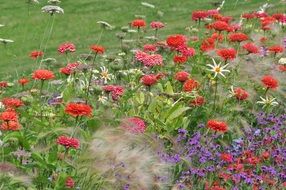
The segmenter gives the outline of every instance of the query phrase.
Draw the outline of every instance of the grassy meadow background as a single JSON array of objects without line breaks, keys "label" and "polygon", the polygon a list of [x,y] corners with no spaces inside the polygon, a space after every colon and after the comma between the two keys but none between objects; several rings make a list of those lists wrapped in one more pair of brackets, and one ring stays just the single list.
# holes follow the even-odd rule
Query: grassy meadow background
[{"label": "grassy meadow background", "polygon": [[[174,33],[186,33],[185,28],[195,24],[190,20],[191,11],[199,9],[211,9],[217,7],[216,3],[220,3],[220,0],[148,0],[147,2],[157,6],[153,9],[141,5],[142,0],[62,0],[60,5],[65,11],[64,15],[58,14],[54,17],[54,24],[49,41],[47,38],[50,26],[53,18],[49,15],[41,12],[41,7],[47,4],[47,0],[40,0],[40,4],[33,4],[29,8],[24,0],[13,0],[9,1],[2,1],[0,4],[0,24],[6,25],[0,28],[0,38],[6,38],[14,40],[14,43],[8,44],[6,48],[1,43],[0,50],[0,77],[7,78],[17,75],[21,76],[32,68],[36,67],[36,63],[29,58],[29,53],[33,50],[45,50],[45,57],[56,57],[58,45],[67,41],[75,43],[78,53],[85,53],[89,51],[89,44],[93,44],[97,43],[105,46],[109,52],[115,47],[121,45],[115,35],[122,26],[127,26],[129,21],[132,21],[136,15],[146,15],[146,21],[159,20],[166,23],[166,27],[159,33],[165,35]],[[268,12],[277,12],[285,10],[285,2],[278,0],[237,0],[227,0],[222,11],[225,15],[230,15],[239,17],[241,13],[256,10],[267,1],[275,6]],[[105,32],[98,42],[101,31],[100,25],[96,22],[101,20],[107,22],[116,27],[111,31]],[[164,14],[158,14],[159,11]]]}]

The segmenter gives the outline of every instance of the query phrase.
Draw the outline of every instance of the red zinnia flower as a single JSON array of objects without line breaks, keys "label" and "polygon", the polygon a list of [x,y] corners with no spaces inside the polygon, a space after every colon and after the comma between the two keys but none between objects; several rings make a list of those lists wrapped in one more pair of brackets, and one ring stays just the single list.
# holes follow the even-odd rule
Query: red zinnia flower
[{"label": "red zinnia flower", "polygon": [[92,112],[92,107],[86,104],[80,103],[70,103],[66,105],[65,112],[70,115],[74,117],[83,116],[91,116]]},{"label": "red zinnia flower", "polygon": [[272,46],[267,48],[267,50],[276,54],[279,53],[283,53],[284,49],[283,46],[278,45],[274,45]]},{"label": "red zinnia flower", "polygon": [[148,74],[150,75],[144,75],[143,78],[142,76],[140,80],[142,84],[144,84],[146,86],[151,86],[155,84],[158,80],[156,75],[152,74]]},{"label": "red zinnia flower", "polygon": [[213,50],[215,47],[215,39],[211,38],[208,38],[204,40],[203,41],[201,45],[200,49],[205,52],[208,51]]},{"label": "red zinnia flower", "polygon": [[30,53],[30,57],[33,59],[37,59],[39,57],[43,56],[44,53],[41,51],[33,51]]},{"label": "red zinnia flower", "polygon": [[273,77],[269,75],[267,75],[263,77],[261,81],[262,81],[262,82],[265,86],[266,87],[272,89],[276,89],[278,86],[278,80],[277,80]]},{"label": "red zinnia flower", "polygon": [[178,64],[182,64],[187,62],[188,58],[187,56],[179,55],[175,55],[173,58],[174,63]]},{"label": "red zinnia flower", "polygon": [[231,154],[227,153],[222,153],[220,156],[221,160],[222,160],[229,163],[232,162],[233,158],[233,156]]},{"label": "red zinnia flower", "polygon": [[55,77],[52,71],[46,70],[42,70],[41,69],[34,71],[34,73],[32,74],[32,78],[36,80],[49,80],[54,78]]},{"label": "red zinnia flower", "polygon": [[60,53],[64,53],[75,52],[76,48],[74,44],[72,43],[63,43],[65,44],[61,44],[58,48],[58,50]]},{"label": "red zinnia flower", "polygon": [[0,81],[0,88],[6,88],[8,85],[9,84],[5,81]]},{"label": "red zinnia flower", "polygon": [[251,19],[255,17],[256,16],[252,13],[246,13],[242,14],[242,17],[246,19]]},{"label": "red zinnia flower", "polygon": [[145,27],[146,26],[146,22],[142,19],[136,19],[132,21],[131,26],[133,27],[142,28],[140,27]]},{"label": "red zinnia flower", "polygon": [[24,105],[22,101],[20,99],[14,98],[4,98],[2,101],[2,102],[5,106],[7,108],[16,108]]},{"label": "red zinnia flower", "polygon": [[227,23],[223,21],[217,21],[211,24],[211,28],[215,29],[213,30],[222,31],[227,31],[229,27],[228,23]]},{"label": "red zinnia flower", "polygon": [[198,88],[199,87],[199,83],[195,80],[193,79],[189,79],[186,81],[185,82],[183,86],[183,91],[188,92],[192,92],[193,90]]},{"label": "red zinnia flower", "polygon": [[186,46],[186,44],[187,40],[185,36],[180,34],[176,34],[178,35],[172,35],[167,37],[166,41],[168,46],[173,49],[175,49],[181,46]]},{"label": "red zinnia flower", "polygon": [[225,132],[228,130],[228,127],[226,123],[222,121],[213,120],[209,120],[207,123],[207,127],[215,131],[222,132],[224,133]]},{"label": "red zinnia flower", "polygon": [[97,45],[94,45],[90,46],[90,48],[94,53],[99,54],[103,54],[105,52],[105,48],[103,46]]},{"label": "red zinnia flower", "polygon": [[3,112],[0,114],[0,119],[6,122],[9,121],[17,121],[18,117],[15,111],[8,111],[10,110]]},{"label": "red zinnia flower", "polygon": [[192,20],[197,21],[199,21],[207,17],[208,17],[208,12],[204,10],[200,10],[196,11],[193,11],[192,14]]},{"label": "red zinnia flower", "polygon": [[248,40],[248,36],[246,34],[242,33],[232,33],[228,35],[228,39],[232,42],[240,42]]},{"label": "red zinnia flower", "polygon": [[157,51],[157,49],[156,45],[152,44],[145,44],[143,47],[144,51],[147,52],[153,52]]},{"label": "red zinnia flower", "polygon": [[159,29],[164,27],[165,26],[162,22],[156,21],[152,21],[150,24],[151,28],[155,29]]},{"label": "red zinnia flower", "polygon": [[194,106],[202,106],[205,102],[205,98],[202,96],[198,96],[193,100],[191,101],[191,105]]},{"label": "red zinnia flower", "polygon": [[180,71],[175,74],[175,79],[181,82],[186,82],[184,81],[188,80],[189,76],[189,73],[185,71]]},{"label": "red zinnia flower", "polygon": [[284,72],[286,72],[286,65],[279,65],[278,67],[279,71]]},{"label": "red zinnia flower", "polygon": [[125,129],[132,133],[138,134],[139,133],[144,133],[146,129],[146,125],[144,121],[140,118],[136,117],[130,117],[132,118],[128,118],[124,120],[123,121],[121,126]]},{"label": "red zinnia flower", "polygon": [[233,95],[239,100],[244,100],[248,98],[249,96],[248,92],[243,89],[238,87],[239,88],[235,88],[234,91],[235,94]]},{"label": "red zinnia flower", "polygon": [[66,75],[70,75],[74,73],[76,69],[80,64],[78,63],[70,63],[65,67],[60,69],[60,72]]},{"label": "red zinnia flower", "polygon": [[250,42],[247,43],[242,46],[249,54],[252,53],[256,54],[259,53],[259,48],[254,44]]},{"label": "red zinnia flower", "polygon": [[228,61],[226,60],[231,60],[236,58],[236,54],[237,54],[236,50],[232,48],[224,48],[226,49],[221,49],[217,50],[217,55],[219,55],[223,60]]},{"label": "red zinnia flower", "polygon": [[66,178],[65,183],[65,187],[69,189],[74,188],[75,184],[75,183],[72,177],[71,178],[70,176]]},{"label": "red zinnia flower", "polygon": [[20,130],[21,127],[18,121],[10,120],[12,121],[3,122],[0,127],[1,130],[4,130],[9,131],[9,130],[13,131]]},{"label": "red zinnia flower", "polygon": [[77,149],[79,148],[80,144],[79,140],[75,138],[64,136],[59,136],[57,139],[57,144],[64,146],[68,149],[68,148],[72,148]]},{"label": "red zinnia flower", "polygon": [[22,78],[18,80],[18,83],[23,86],[27,84],[29,81],[30,80],[26,78]]}]

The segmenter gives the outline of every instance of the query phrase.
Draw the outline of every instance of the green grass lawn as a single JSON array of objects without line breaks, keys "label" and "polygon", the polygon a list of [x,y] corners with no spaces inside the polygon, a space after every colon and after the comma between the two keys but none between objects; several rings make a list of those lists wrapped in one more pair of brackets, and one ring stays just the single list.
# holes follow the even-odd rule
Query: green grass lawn
[{"label": "green grass lawn", "polygon": [[[121,26],[127,25],[129,21],[133,20],[135,15],[146,15],[146,21],[159,20],[166,23],[166,27],[161,33],[165,34],[180,33],[185,33],[185,27],[194,24],[190,20],[191,11],[198,9],[208,9],[215,8],[212,2],[220,2],[220,0],[145,0],[149,3],[153,4],[157,7],[153,9],[142,6],[140,0],[62,0],[61,6],[65,11],[65,15],[56,15],[53,30],[49,40],[42,38],[48,36],[49,30],[44,35],[46,28],[49,29],[52,22],[52,17],[47,14],[41,12],[41,7],[46,5],[46,0],[40,0],[41,4],[31,6],[28,13],[28,7],[24,0],[19,0],[15,1],[5,1],[0,4],[0,23],[6,26],[0,28],[0,38],[7,38],[16,41],[5,48],[2,44],[0,47],[0,66],[1,64],[0,76],[19,75],[35,66],[35,61],[31,60],[28,56],[31,51],[39,49],[41,44],[42,49],[46,49],[46,57],[55,57],[57,54],[57,48],[60,43],[68,41],[75,43],[77,47],[77,52],[88,52],[89,45],[97,43],[99,38],[101,29],[97,22],[100,20],[106,21],[117,28],[103,34],[99,44],[105,45],[108,51],[112,51],[112,48],[119,46],[119,42],[114,34],[120,31]],[[266,2],[274,4],[274,7],[269,11],[285,11],[285,5],[279,0],[238,0],[237,5],[235,0],[226,0],[226,4],[222,11],[223,13],[237,17],[243,12],[253,11]],[[158,10],[164,13],[163,17],[159,17]]]}]

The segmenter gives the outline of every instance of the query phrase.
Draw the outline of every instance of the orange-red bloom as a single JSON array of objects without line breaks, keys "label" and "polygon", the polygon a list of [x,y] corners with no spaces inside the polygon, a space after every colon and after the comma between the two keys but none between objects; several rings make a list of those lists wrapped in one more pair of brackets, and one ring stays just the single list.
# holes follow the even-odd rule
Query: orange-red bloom
[{"label": "orange-red bloom", "polygon": [[29,79],[25,78],[22,78],[18,80],[18,83],[23,86],[27,84],[28,82],[29,84]]},{"label": "orange-red bloom", "polygon": [[97,45],[92,45],[90,48],[94,53],[99,54],[103,54],[105,52],[105,48],[103,46]]},{"label": "orange-red bloom", "polygon": [[172,35],[167,37],[166,42],[169,47],[173,49],[175,49],[181,46],[186,46],[186,44],[187,40],[185,36],[180,34],[176,34],[178,35]]},{"label": "orange-red bloom", "polygon": [[228,37],[229,41],[234,42],[240,42],[248,40],[248,36],[246,34],[242,33],[232,33],[228,35]]},{"label": "orange-red bloom", "polygon": [[30,53],[30,57],[33,59],[37,59],[37,58],[42,56],[45,54],[41,51],[33,51]]},{"label": "orange-red bloom", "polygon": [[275,89],[278,87],[278,80],[273,77],[269,75],[267,75],[263,77],[261,81],[262,81],[262,82],[266,88]]},{"label": "orange-red bloom", "polygon": [[191,105],[194,106],[198,106],[196,107],[201,106],[205,103],[205,98],[202,96],[198,96],[193,100],[191,101]]},{"label": "orange-red bloom", "polygon": [[17,121],[18,117],[15,111],[13,111],[7,110],[9,111],[5,111],[0,114],[0,119],[4,121],[4,122],[13,121]]},{"label": "orange-red bloom", "polygon": [[250,42],[247,43],[242,46],[248,53],[249,54],[253,53],[254,54],[260,53],[259,52],[259,48],[254,44]]},{"label": "orange-red bloom", "polygon": [[183,64],[187,62],[188,58],[187,56],[181,55],[175,55],[173,58],[174,63],[177,64]]},{"label": "orange-red bloom", "polygon": [[249,96],[248,92],[243,89],[239,87],[237,88],[235,88],[234,91],[235,94],[233,95],[239,100],[244,100],[248,98]]},{"label": "orange-red bloom", "polygon": [[209,120],[207,123],[207,127],[215,131],[219,132],[223,132],[223,133],[227,131],[228,129],[228,127],[226,123],[222,121],[213,120]]},{"label": "orange-red bloom", "polygon": [[92,112],[92,107],[86,104],[80,103],[70,103],[66,105],[65,112],[70,115],[74,117],[83,116],[91,116]]},{"label": "orange-red bloom", "polygon": [[12,121],[3,122],[0,127],[1,130],[12,131],[20,130],[21,127],[18,121],[10,120]]},{"label": "orange-red bloom", "polygon": [[143,85],[147,86],[151,86],[155,84],[158,80],[156,75],[152,74],[148,74],[150,75],[144,75],[143,78],[142,76],[140,80]]},{"label": "orange-red bloom", "polygon": [[2,102],[5,106],[7,108],[16,108],[24,105],[22,101],[20,99],[14,98],[4,98],[2,101]]},{"label": "orange-red bloom", "polygon": [[36,80],[49,80],[54,78],[55,77],[52,71],[39,69],[39,70],[34,71],[33,75],[32,73],[32,78]]},{"label": "orange-red bloom", "polygon": [[236,58],[236,54],[237,54],[236,50],[232,48],[223,48],[225,49],[221,49],[217,50],[217,55],[219,55],[223,60],[228,61],[226,60],[231,60]]},{"label": "orange-red bloom", "polygon": [[228,23],[227,23],[223,21],[217,21],[211,24],[211,28],[212,28],[217,31],[227,31],[229,27]]},{"label": "orange-red bloom", "polygon": [[199,87],[199,83],[195,80],[193,79],[189,79],[184,83],[183,87],[183,91],[188,92],[192,92],[193,90],[198,88]]},{"label": "orange-red bloom", "polygon": [[197,21],[199,21],[207,17],[208,17],[208,12],[204,10],[200,10],[196,11],[193,11],[192,14],[192,20]]},{"label": "orange-red bloom", "polygon": [[267,50],[276,54],[277,53],[283,53],[284,49],[282,46],[278,45],[274,45],[272,46],[267,48]]},{"label": "orange-red bloom", "polygon": [[147,26],[146,25],[146,24],[145,20],[141,19],[136,19],[132,21],[131,26],[134,27],[139,28]]}]

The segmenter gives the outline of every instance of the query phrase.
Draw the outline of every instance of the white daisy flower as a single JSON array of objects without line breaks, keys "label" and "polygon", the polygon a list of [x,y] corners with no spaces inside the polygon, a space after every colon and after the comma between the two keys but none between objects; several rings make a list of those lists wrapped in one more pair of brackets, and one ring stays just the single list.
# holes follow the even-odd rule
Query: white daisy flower
[{"label": "white daisy flower", "polygon": [[98,101],[102,103],[103,104],[105,104],[107,102],[108,98],[105,96],[103,95],[98,97]]},{"label": "white daisy flower", "polygon": [[213,65],[209,64],[206,65],[208,66],[212,69],[207,69],[210,71],[214,72],[214,78],[216,78],[218,74],[219,74],[225,78],[226,78],[224,74],[224,72],[230,72],[230,70],[226,70],[225,68],[229,65],[227,64],[223,66],[222,67],[220,62],[218,65],[212,57]]},{"label": "white daisy flower", "polygon": [[52,5],[49,5],[42,7],[42,12],[44,12],[48,13],[52,15],[55,13],[59,13],[64,14],[64,11],[61,7]]},{"label": "white daisy flower", "polygon": [[105,84],[106,82],[107,84],[107,81],[112,79],[113,77],[113,75],[109,73],[108,74],[108,69],[104,66],[100,67],[101,70],[100,75],[101,79],[103,79]]},{"label": "white daisy flower", "polygon": [[4,43],[2,44],[12,43],[15,41],[8,39],[4,39],[0,38],[0,42]]},{"label": "white daisy flower", "polygon": [[278,104],[278,102],[274,100],[276,100],[276,98],[274,98],[266,96],[265,98],[261,97],[259,98],[262,100],[258,101],[257,100],[257,104],[262,104],[263,106],[263,108],[270,106],[277,106]]}]

